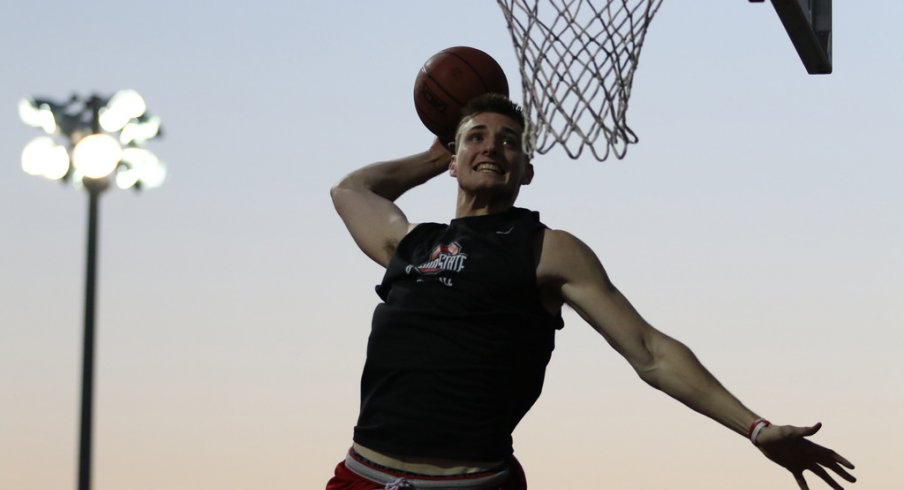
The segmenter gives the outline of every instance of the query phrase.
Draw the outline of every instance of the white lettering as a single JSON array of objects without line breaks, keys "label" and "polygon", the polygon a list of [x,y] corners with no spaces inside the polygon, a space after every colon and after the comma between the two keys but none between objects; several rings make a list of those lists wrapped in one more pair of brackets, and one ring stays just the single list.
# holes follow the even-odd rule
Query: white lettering
[{"label": "white lettering", "polygon": [[[460,253],[456,255],[442,254],[432,260],[419,265],[416,269],[421,273],[426,274],[433,274],[442,271],[460,272],[464,267],[468,255]],[[406,269],[406,274],[410,272],[409,265]]]}]

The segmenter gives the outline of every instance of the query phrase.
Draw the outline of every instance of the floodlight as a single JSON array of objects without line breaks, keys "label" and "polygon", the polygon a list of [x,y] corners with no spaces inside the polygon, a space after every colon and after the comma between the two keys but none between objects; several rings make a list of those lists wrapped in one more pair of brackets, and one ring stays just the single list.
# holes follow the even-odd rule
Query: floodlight
[{"label": "floodlight", "polygon": [[55,142],[50,136],[42,136],[34,139],[24,147],[21,157],[23,170],[30,175],[42,176],[52,180],[62,179],[69,172],[69,156],[66,148]]},{"label": "floodlight", "polygon": [[122,156],[122,148],[117,140],[108,134],[92,134],[81,139],[73,148],[72,159],[73,166],[88,178],[97,179],[107,177],[114,171]]},{"label": "floodlight", "polygon": [[53,113],[49,104],[43,103],[39,105],[35,100],[25,98],[20,100],[18,107],[19,116],[24,124],[34,127],[42,128],[46,133],[51,134],[55,132],[57,127]]},{"label": "floodlight", "polygon": [[161,123],[159,116],[149,116],[151,117],[142,116],[141,118],[127,123],[122,129],[120,135],[120,144],[127,145],[134,142],[140,144],[156,137],[160,134]]},{"label": "floodlight", "polygon": [[121,90],[115,94],[104,107],[99,110],[99,123],[104,130],[110,132],[115,132],[121,130],[132,119],[138,118],[144,114],[146,110],[146,104],[143,98],[134,90]]},{"label": "floodlight", "polygon": [[[160,135],[160,119],[146,114],[145,100],[135,90],[123,90],[108,98],[95,95],[83,97],[74,94],[62,103],[35,97],[22,99],[18,105],[19,118],[27,125],[43,129],[49,135],[36,138],[27,144],[22,151],[22,168],[26,173],[56,180],[69,180],[75,186],[86,190],[88,195],[88,230],[82,370],[82,387],[79,446],[78,490],[90,490],[93,404],[94,339],[98,214],[100,195],[110,187],[110,181],[114,180],[119,187],[139,189],[157,187],[165,180],[166,170],[157,157],[137,146]],[[64,140],[64,144],[57,143],[54,137]],[[115,137],[107,133],[120,133]]]}]

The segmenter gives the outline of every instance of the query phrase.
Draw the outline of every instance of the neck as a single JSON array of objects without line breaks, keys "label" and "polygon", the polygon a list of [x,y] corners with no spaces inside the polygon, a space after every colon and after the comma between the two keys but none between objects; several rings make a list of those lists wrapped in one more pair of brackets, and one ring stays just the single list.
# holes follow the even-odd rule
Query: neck
[{"label": "neck", "polygon": [[455,218],[488,215],[503,212],[511,209],[514,205],[516,195],[506,199],[493,198],[499,196],[480,196],[468,194],[459,189]]}]

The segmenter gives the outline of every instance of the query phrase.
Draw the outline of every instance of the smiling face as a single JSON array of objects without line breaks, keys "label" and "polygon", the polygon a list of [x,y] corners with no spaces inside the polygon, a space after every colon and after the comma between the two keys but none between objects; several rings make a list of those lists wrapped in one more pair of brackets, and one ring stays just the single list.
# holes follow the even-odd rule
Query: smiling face
[{"label": "smiling face", "polygon": [[458,179],[460,192],[482,202],[482,207],[509,207],[513,204],[521,185],[529,184],[533,176],[533,168],[523,150],[522,145],[523,126],[509,116],[492,112],[483,112],[473,115],[461,124],[456,141],[456,150],[450,165],[450,174]]}]

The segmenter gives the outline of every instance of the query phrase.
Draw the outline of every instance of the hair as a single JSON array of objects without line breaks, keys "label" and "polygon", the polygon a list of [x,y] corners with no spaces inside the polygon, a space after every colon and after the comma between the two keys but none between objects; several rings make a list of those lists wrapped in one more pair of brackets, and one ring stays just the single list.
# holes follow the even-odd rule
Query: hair
[{"label": "hair", "polygon": [[494,113],[503,115],[509,117],[517,122],[523,129],[525,125],[525,118],[522,110],[520,106],[512,101],[505,95],[497,93],[486,93],[471,100],[461,109],[461,117],[456,127],[455,136],[453,143],[457,143],[460,133],[462,127],[476,115],[482,113]]}]

